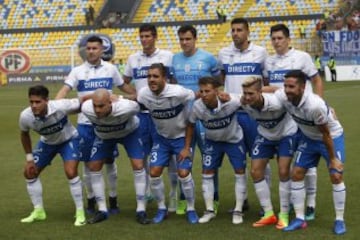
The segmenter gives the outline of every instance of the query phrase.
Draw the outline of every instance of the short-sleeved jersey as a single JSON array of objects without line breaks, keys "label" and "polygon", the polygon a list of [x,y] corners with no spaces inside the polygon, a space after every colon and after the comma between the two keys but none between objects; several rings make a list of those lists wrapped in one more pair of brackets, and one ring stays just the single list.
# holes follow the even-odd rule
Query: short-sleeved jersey
[{"label": "short-sleeved jersey", "polygon": [[163,63],[167,70],[168,77],[172,77],[172,60],[173,56],[172,52],[168,51],[169,50],[156,49],[154,53],[150,55],[146,55],[143,51],[139,51],[129,56],[127,63],[125,68],[124,75],[131,78],[135,85],[136,91],[139,92],[141,88],[148,85],[147,80],[148,70],[150,66],[154,63]]},{"label": "short-sleeved jersey", "polygon": [[178,84],[194,91],[198,91],[198,79],[202,77],[209,76],[220,76],[220,71],[218,67],[218,62],[214,56],[210,53],[206,51],[201,49],[197,49],[194,55],[190,56],[185,56],[183,52],[178,53],[174,55],[172,63],[174,70],[174,76]]},{"label": "short-sleeved jersey", "polygon": [[334,117],[328,106],[322,98],[315,94],[310,91],[305,91],[301,100],[298,106],[294,106],[291,102],[287,100],[287,97],[283,89],[280,89],[275,92],[275,94],[279,99],[298,125],[303,134],[309,138],[315,140],[322,140],[322,136],[323,136],[318,127],[320,125],[327,124],[332,138],[335,138],[339,136],[343,133],[343,129],[339,121],[336,119]]},{"label": "short-sleeved jersey", "polygon": [[240,106],[240,100],[239,96],[231,95],[231,98],[228,102],[222,103],[218,100],[218,107],[215,109],[209,109],[203,102],[201,98],[195,101],[190,114],[189,118],[189,122],[195,124],[196,120],[200,120],[205,128],[205,138],[213,141],[235,143],[239,142],[243,137],[243,133],[242,129],[238,123],[237,119],[236,112]]},{"label": "short-sleeved jersey", "polygon": [[163,90],[159,95],[155,95],[147,86],[141,89],[138,95],[138,102],[144,105],[149,111],[155,125],[157,133],[165,138],[174,139],[186,136],[185,135],[185,130],[187,121],[187,117],[189,101],[194,100],[195,96],[194,92],[179,85],[171,84],[166,84]]},{"label": "short-sleeved jersey", "polygon": [[80,103],[78,99],[61,99],[59,100],[50,100],[47,105],[47,111],[46,116],[42,117],[35,117],[30,107],[27,108],[21,112],[19,122],[19,126],[21,131],[28,132],[31,128],[36,132],[41,135],[40,140],[45,143],[51,145],[55,145],[63,143],[73,137],[78,135],[77,131],[68,119],[68,114],[80,109]]},{"label": "short-sleeved jersey", "polygon": [[94,111],[93,104],[92,100],[88,100],[83,103],[81,110],[84,114],[91,122],[94,125],[95,133],[99,138],[104,139],[112,139],[121,138],[127,135],[135,130],[139,125],[139,118],[135,115],[139,112],[140,108],[137,102],[125,99],[121,99],[117,101],[112,103],[112,109],[111,113],[107,116],[102,118],[97,117]]},{"label": "short-sleeved jersey", "polygon": [[298,128],[297,125],[288,113],[278,98],[273,94],[269,94],[263,93],[264,105],[261,110],[256,109],[248,105],[243,105],[243,109],[253,118],[257,121],[258,125],[258,133],[262,136],[269,140],[276,141],[281,139],[287,136],[290,136],[296,133]]},{"label": "short-sleeved jersey", "polygon": [[[79,66],[75,67],[70,73],[64,83],[72,89],[76,89],[77,91],[78,97],[93,93],[96,89],[100,88],[104,88],[111,92],[112,92],[113,87],[118,87],[123,86],[124,82],[121,76],[116,67],[112,64],[101,60],[100,65],[96,66],[92,65],[87,62],[85,62]],[[83,124],[90,124],[89,120],[81,113],[78,116],[78,123]]]},{"label": "short-sleeved jersey", "polygon": [[[310,55],[303,51],[298,50],[291,48],[286,54],[282,55],[277,54],[270,56],[266,59],[265,66],[265,70],[264,75],[269,79],[269,84],[274,86],[283,87],[284,83],[284,77],[286,73],[292,70],[301,70],[306,74],[309,79],[315,76],[315,75],[319,73]],[[306,89],[308,90],[312,90],[311,82],[307,80]]]},{"label": "short-sleeved jersey", "polygon": [[266,48],[250,43],[248,49],[241,51],[235,47],[234,42],[231,45],[220,50],[218,57],[220,68],[224,71],[225,75],[225,91],[229,93],[233,93],[238,94],[242,93],[242,84],[246,78],[253,76],[258,77],[263,77],[264,64],[267,56]]}]

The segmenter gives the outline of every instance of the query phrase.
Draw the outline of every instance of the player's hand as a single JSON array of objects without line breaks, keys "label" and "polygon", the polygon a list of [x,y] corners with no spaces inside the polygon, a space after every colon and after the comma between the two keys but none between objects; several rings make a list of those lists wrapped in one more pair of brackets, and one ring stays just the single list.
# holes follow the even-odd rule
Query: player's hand
[{"label": "player's hand", "polygon": [[186,158],[190,158],[191,154],[191,152],[189,148],[183,148],[179,154],[178,159],[178,161],[182,161],[186,159]]},{"label": "player's hand", "polygon": [[224,103],[225,102],[227,102],[231,100],[230,95],[228,93],[221,91],[219,91],[218,96],[219,100]]},{"label": "player's hand", "polygon": [[247,105],[248,104],[246,100],[244,95],[242,95],[240,99],[241,105]]},{"label": "player's hand", "polygon": [[31,178],[37,177],[39,173],[38,168],[36,166],[34,161],[27,161],[25,167],[25,171],[27,176]]},{"label": "player's hand", "polygon": [[124,95],[123,98],[134,101],[136,101],[137,97],[137,95],[135,94],[127,94],[129,95]]},{"label": "player's hand", "polygon": [[329,166],[330,171],[332,169],[333,169],[340,173],[343,172],[344,168],[343,170],[343,164],[339,159],[335,158],[333,159],[331,159]]},{"label": "player's hand", "polygon": [[334,108],[330,107],[330,111],[332,114],[335,120],[338,120],[336,113]]},{"label": "player's hand", "polygon": [[111,94],[110,97],[111,102],[115,102],[122,98],[122,96],[121,95]]}]

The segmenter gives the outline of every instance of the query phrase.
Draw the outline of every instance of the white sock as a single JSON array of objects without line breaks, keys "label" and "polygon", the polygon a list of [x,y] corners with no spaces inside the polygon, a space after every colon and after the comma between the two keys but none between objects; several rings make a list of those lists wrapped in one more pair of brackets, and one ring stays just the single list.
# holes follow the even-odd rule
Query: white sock
[{"label": "white sock", "polygon": [[336,216],[336,220],[344,220],[344,213],[346,197],[346,188],[344,182],[337,184],[333,184],[333,199]]},{"label": "white sock", "polygon": [[315,208],[316,202],[317,183],[317,167],[313,167],[308,169],[305,176],[306,195],[306,206],[313,207]]},{"label": "white sock", "polygon": [[92,171],[90,172],[92,187],[98,207],[99,211],[103,211],[107,212],[107,209],[105,197],[104,181],[103,176],[101,171],[94,172]]},{"label": "white sock", "polygon": [[108,182],[109,192],[109,197],[116,197],[117,195],[117,181],[118,177],[117,172],[117,166],[115,162],[114,162],[110,164],[105,164],[106,168]]},{"label": "white sock", "polygon": [[270,189],[271,187],[271,169],[270,162],[269,160],[266,166],[264,176],[265,174],[265,179]]},{"label": "white sock", "polygon": [[236,203],[234,211],[237,211],[242,212],[243,203],[245,199],[245,193],[247,192],[246,179],[246,175],[244,174],[235,174],[235,189]]},{"label": "white sock", "polygon": [[273,211],[273,206],[272,206],[270,190],[268,185],[265,179],[261,180],[261,181],[254,183],[255,191],[258,198],[261,206],[264,211],[264,212]]},{"label": "white sock", "polygon": [[304,211],[305,191],[305,187],[304,180],[300,181],[296,181],[298,182],[291,181],[291,201],[293,204],[296,215],[296,219],[297,218],[304,220]]},{"label": "white sock", "polygon": [[[245,169],[245,173],[246,183],[248,182],[248,171],[249,170]],[[248,193],[247,188],[244,196],[244,199],[248,199]]]},{"label": "white sock", "polygon": [[84,209],[83,204],[82,184],[81,180],[79,176],[74,177],[76,178],[70,179],[69,180],[69,185],[71,194],[77,210],[82,210]]},{"label": "white sock", "polygon": [[141,211],[145,211],[145,207],[146,201],[145,202],[146,183],[146,174],[145,169],[140,169],[142,170],[135,170],[133,171],[134,177],[134,183],[136,195],[137,204],[137,208],[136,210],[137,212]]},{"label": "white sock", "polygon": [[214,194],[214,174],[202,174],[202,185],[203,197],[205,202],[206,208],[206,210],[210,211],[214,211],[214,202],[213,198]]},{"label": "white sock", "polygon": [[34,208],[43,208],[42,188],[42,185],[40,179],[41,178],[36,178],[32,179],[26,179],[27,186],[27,190]]},{"label": "white sock", "polygon": [[280,181],[279,184],[279,190],[280,208],[280,212],[283,213],[287,213],[289,212],[290,198],[290,189],[291,181],[289,180],[285,181]]},{"label": "white sock", "polygon": [[177,198],[177,193],[178,179],[177,168],[176,157],[177,156],[173,155],[169,163],[168,170],[168,175],[170,182],[170,188],[169,197],[172,198]]},{"label": "white sock", "polygon": [[161,176],[159,177],[152,177],[151,180],[151,189],[158,203],[158,208],[161,209],[166,209],[165,201],[164,186],[163,180]]},{"label": "white sock", "polygon": [[184,194],[187,201],[187,211],[191,211],[195,209],[194,206],[195,204],[194,183],[191,172],[184,178],[179,178],[179,179],[181,183]]},{"label": "white sock", "polygon": [[91,181],[90,171],[88,167],[84,164],[83,167],[83,182],[85,186],[87,194],[87,198],[90,199],[95,197],[94,193],[92,188]]},{"label": "white sock", "polygon": [[146,196],[148,196],[152,195],[151,186],[150,187],[151,183],[150,170],[149,164],[150,165],[149,159],[147,158],[145,159],[144,160],[144,167],[146,174],[146,179],[145,177],[146,183]]}]

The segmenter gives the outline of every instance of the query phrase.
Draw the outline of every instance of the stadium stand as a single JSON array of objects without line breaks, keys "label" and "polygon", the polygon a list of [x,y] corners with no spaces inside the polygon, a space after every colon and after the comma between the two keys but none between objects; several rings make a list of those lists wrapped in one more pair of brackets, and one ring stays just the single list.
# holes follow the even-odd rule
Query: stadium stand
[{"label": "stadium stand", "polygon": [[46,27],[74,26],[85,25],[85,14],[90,4],[92,4],[96,12],[99,11],[104,1],[72,0],[2,0],[0,3],[0,18],[2,19],[1,24],[2,29],[22,29]]},{"label": "stadium stand", "polygon": [[[71,26],[84,25],[85,20],[84,14],[90,2],[94,7],[96,12],[101,8],[104,1],[44,0],[0,0],[2,23],[2,29],[56,27],[39,32],[23,31],[1,34],[0,43],[0,49],[25,49],[36,64],[43,65],[61,65],[78,64],[81,60],[76,53],[76,46],[83,35],[95,32],[107,34],[113,39],[117,49],[115,58],[126,60],[131,53],[141,48],[138,38],[138,27],[104,28],[100,29],[92,28],[85,30],[58,30],[56,26]],[[268,19],[280,12],[290,17],[286,20],[281,21],[288,25],[291,31],[294,47],[315,53],[319,49],[313,49],[314,43],[300,39],[299,26],[301,21],[305,28],[306,34],[309,38],[316,38],[315,24],[317,20],[304,18],[290,19],[294,15],[305,15],[319,13],[326,10],[333,10],[336,4],[334,0],[301,0],[297,1],[291,0],[258,0],[254,1],[246,0],[237,1],[233,0],[222,1],[218,0],[143,0],[132,22],[174,22],[170,24],[158,26],[158,47],[176,52],[180,51],[177,34],[178,27],[186,20],[217,20],[216,7],[220,4],[227,9],[229,20],[236,16],[243,16],[250,18],[251,28],[251,40],[258,44],[266,46],[270,53],[272,49],[269,39],[269,29],[271,25],[280,22]],[[198,33],[198,47],[206,49],[216,55],[220,49],[231,42],[230,23],[223,24],[220,22],[211,24],[198,22],[196,26]],[[251,21],[251,17],[261,16],[268,17],[264,20]]]}]

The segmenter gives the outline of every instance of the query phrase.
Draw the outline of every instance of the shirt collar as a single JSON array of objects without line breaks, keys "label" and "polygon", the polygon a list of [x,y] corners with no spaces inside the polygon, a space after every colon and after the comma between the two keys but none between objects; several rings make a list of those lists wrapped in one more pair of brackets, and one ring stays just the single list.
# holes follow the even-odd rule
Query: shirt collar
[{"label": "shirt collar", "polygon": [[276,53],[276,56],[279,58],[284,58],[288,57],[293,54],[293,52],[296,50],[292,47],[291,47],[288,49],[290,50],[285,53],[286,54],[280,55]]},{"label": "shirt collar", "polygon": [[87,61],[84,63],[90,68],[95,68],[93,69],[99,68],[104,65],[104,62],[101,58],[100,63],[99,65],[95,65],[91,64]]},{"label": "shirt collar", "polygon": [[231,45],[232,50],[236,52],[245,53],[251,51],[253,48],[253,43],[249,41],[249,43],[248,48],[242,51],[240,49],[236,48],[235,44],[232,42]]},{"label": "shirt collar", "polygon": [[156,48],[154,52],[150,55],[145,54],[142,50],[141,53],[141,55],[147,57],[152,57],[158,54],[160,50],[159,48]]}]

